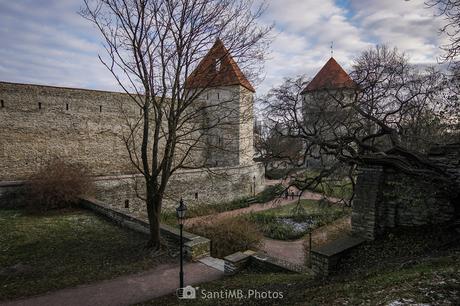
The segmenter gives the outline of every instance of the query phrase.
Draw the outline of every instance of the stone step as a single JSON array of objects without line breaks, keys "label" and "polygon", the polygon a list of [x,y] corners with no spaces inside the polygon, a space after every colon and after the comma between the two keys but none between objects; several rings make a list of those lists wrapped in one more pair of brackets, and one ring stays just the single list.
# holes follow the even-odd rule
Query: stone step
[{"label": "stone step", "polygon": [[224,260],[218,258],[210,257],[212,256],[209,256],[198,259],[200,260],[198,261],[206,265],[222,272],[224,272],[225,264]]}]

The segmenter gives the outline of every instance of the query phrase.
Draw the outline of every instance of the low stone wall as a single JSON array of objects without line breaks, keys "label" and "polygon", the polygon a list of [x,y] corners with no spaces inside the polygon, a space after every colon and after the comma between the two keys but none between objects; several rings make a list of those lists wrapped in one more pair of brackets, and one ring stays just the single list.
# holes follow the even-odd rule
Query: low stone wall
[{"label": "low stone wall", "polygon": [[351,250],[365,241],[365,239],[357,237],[349,236],[344,236],[329,243],[321,247],[312,249],[310,256],[311,260],[311,269],[315,275],[320,277],[327,276],[334,273],[339,263],[341,258]]},{"label": "low stone wall", "polygon": [[296,273],[303,273],[308,272],[308,269],[305,267],[293,264],[284,260],[272,257],[264,253],[248,250],[244,252],[237,252],[227,256],[224,259],[225,264],[224,269],[225,274],[230,275],[235,274],[249,267],[256,270],[266,272]]},{"label": "low stone wall", "polygon": [[[163,204],[163,209],[175,209],[181,197],[191,206],[203,204],[209,205],[226,202],[252,195],[263,190],[265,181],[264,166],[260,163],[255,163],[247,166],[229,167],[219,167],[207,169],[187,170],[179,171],[171,177],[166,192]],[[107,204],[110,208],[143,220],[147,220],[147,214],[144,203],[137,195],[144,197],[145,193],[145,184],[142,175],[121,175],[117,176],[95,177],[96,192],[93,197]],[[0,201],[9,194],[18,191],[25,181],[0,182]]]},{"label": "low stone wall", "polygon": [[[82,199],[81,204],[84,208],[88,209],[102,216],[119,225],[149,236],[149,224],[146,222],[110,209],[105,203],[92,199]],[[199,259],[210,255],[210,240],[204,237],[193,234],[183,230],[184,245],[185,249],[184,253],[187,259],[190,260],[195,261]],[[160,232],[163,238],[172,243],[178,244],[180,240],[180,233],[179,229],[164,224],[160,224]]]},{"label": "low stone wall", "polygon": [[[229,202],[236,199],[250,196],[263,190],[264,186],[264,166],[260,163],[254,163],[254,165],[233,167],[218,167],[209,169],[183,170],[176,173],[170,178],[163,203],[163,209],[174,209],[182,197],[189,207],[202,204],[211,205],[217,203]],[[145,196],[145,188],[144,177],[137,175],[102,177],[96,178],[96,183],[97,189],[95,197],[99,200],[109,204],[111,208],[137,217],[146,220],[147,214],[144,203],[137,195]]]}]

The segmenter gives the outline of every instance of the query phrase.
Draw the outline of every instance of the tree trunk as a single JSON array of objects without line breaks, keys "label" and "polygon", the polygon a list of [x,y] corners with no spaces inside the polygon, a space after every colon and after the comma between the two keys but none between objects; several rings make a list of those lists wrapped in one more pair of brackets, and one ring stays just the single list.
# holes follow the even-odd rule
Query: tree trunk
[{"label": "tree trunk", "polygon": [[150,234],[149,240],[147,244],[147,248],[154,250],[158,250],[160,247],[160,216],[162,200],[161,196],[153,192],[153,188],[147,186],[147,203],[146,201],[148,215]]}]

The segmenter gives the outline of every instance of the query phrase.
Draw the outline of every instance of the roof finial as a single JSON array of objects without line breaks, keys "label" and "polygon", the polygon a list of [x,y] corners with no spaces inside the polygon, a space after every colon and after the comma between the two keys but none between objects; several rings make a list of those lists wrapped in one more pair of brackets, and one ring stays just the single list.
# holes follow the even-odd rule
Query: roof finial
[{"label": "roof finial", "polygon": [[330,50],[331,54],[331,59],[333,56],[333,50],[334,52],[333,47],[333,41],[331,41],[331,47],[330,45],[331,52]]}]

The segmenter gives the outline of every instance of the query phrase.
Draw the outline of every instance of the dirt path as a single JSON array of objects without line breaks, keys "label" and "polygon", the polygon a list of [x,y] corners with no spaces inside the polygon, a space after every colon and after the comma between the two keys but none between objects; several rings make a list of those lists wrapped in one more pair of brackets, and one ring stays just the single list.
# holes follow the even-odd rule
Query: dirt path
[{"label": "dirt path", "polygon": [[[268,238],[263,238],[263,245],[261,249],[269,255],[278,258],[300,265],[304,265],[306,262],[306,254],[307,256],[306,248],[308,248],[308,236],[304,238],[292,241],[288,241],[276,240]],[[319,228],[313,231],[312,236],[312,243],[313,247],[318,247],[350,231],[351,229],[351,222],[350,217],[347,216],[339,219],[328,225]]]},{"label": "dirt path", "polygon": [[[29,298],[7,302],[0,302],[0,306],[73,306],[94,305],[103,306],[130,305],[142,302],[158,297],[175,292],[178,287],[179,268],[178,265],[169,265],[160,266],[154,269],[138,274],[123,276],[112,280],[60,290],[46,294]],[[185,285],[193,285],[214,280],[223,277],[223,272],[217,270],[209,267],[201,263],[187,263],[184,268],[184,273]]]}]

